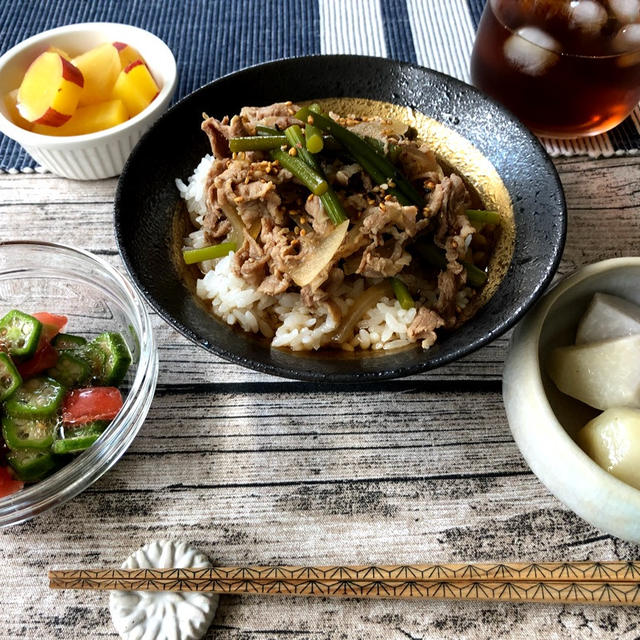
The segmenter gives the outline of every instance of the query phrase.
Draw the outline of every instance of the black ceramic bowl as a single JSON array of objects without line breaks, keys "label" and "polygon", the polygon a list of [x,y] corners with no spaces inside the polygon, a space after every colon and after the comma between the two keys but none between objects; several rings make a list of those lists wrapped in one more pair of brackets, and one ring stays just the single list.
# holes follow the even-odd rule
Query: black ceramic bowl
[{"label": "black ceramic bowl", "polygon": [[[115,199],[115,230],[120,252],[128,271],[144,296],[165,320],[198,345],[232,362],[271,374],[311,381],[354,382],[399,377],[440,366],[459,358],[488,343],[509,329],[542,293],[558,266],[566,231],[566,211],[563,193],[555,168],[536,138],[503,108],[463,82],[425,68],[379,58],[355,56],[316,56],[265,63],[221,78],[192,93],[163,115],[135,147],[121,175]],[[514,252],[508,271],[493,297],[470,321],[425,352],[419,347],[382,354],[356,356],[334,352],[302,353],[270,348],[265,342],[247,335],[211,317],[186,284],[176,256],[179,195],[174,178],[186,179],[209,150],[208,141],[199,128],[202,111],[217,117],[237,113],[243,105],[264,105],[288,99],[295,101],[341,96],[373,99],[411,107],[443,123],[470,141],[494,165],[513,201],[516,234]]]}]

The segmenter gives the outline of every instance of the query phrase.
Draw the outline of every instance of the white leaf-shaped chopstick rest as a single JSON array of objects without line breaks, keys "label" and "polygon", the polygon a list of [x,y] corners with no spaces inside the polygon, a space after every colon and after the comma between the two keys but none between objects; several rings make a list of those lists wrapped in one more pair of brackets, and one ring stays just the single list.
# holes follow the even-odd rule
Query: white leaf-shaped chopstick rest
[{"label": "white leaf-shaped chopstick rest", "polygon": [[[218,605],[219,595],[193,592],[162,592],[142,591],[138,592],[112,591],[110,595],[110,611],[114,625],[123,640],[198,640],[203,636],[213,620]],[[165,540],[157,540],[149,543],[135,552],[123,563],[122,568],[134,569],[139,568],[199,568],[212,566],[208,558],[196,549],[184,543]]]}]

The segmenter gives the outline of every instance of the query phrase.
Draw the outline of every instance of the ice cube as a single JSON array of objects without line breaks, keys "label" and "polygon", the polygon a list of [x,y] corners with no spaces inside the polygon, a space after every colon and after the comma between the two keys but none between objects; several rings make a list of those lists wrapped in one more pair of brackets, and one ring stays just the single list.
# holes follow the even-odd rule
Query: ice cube
[{"label": "ice cube", "polygon": [[609,0],[609,7],[616,17],[621,23],[631,23],[640,20],[640,0]]},{"label": "ice cube", "polygon": [[599,3],[594,0],[573,0],[569,6],[569,23],[572,28],[577,29],[586,34],[593,35],[597,35],[608,18],[606,9]]},{"label": "ice cube", "polygon": [[640,24],[629,24],[622,27],[614,37],[612,41],[612,46],[616,52],[631,52],[637,49],[640,49]]},{"label": "ice cube", "polygon": [[519,70],[526,74],[535,76],[543,74],[557,62],[559,58],[557,54],[560,50],[560,45],[554,38],[537,27],[529,26],[519,29],[504,42],[504,57]]}]

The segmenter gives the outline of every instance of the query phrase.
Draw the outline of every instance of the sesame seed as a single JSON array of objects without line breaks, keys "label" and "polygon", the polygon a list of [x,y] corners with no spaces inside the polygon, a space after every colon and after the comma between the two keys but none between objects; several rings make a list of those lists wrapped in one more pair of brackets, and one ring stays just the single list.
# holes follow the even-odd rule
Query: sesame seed
[{"label": "sesame seed", "polygon": [[314,123],[314,119],[312,115],[309,115],[307,118],[307,122],[308,124],[312,124]]},{"label": "sesame seed", "polygon": [[395,182],[391,180],[390,181],[389,179],[388,186],[392,188],[396,186]]},{"label": "sesame seed", "polygon": [[305,234],[307,233],[305,229],[301,229],[300,231],[300,235],[303,236],[307,235]]},{"label": "sesame seed", "polygon": [[291,147],[288,152],[289,155],[293,157],[297,156],[298,152],[296,148],[295,147]]},{"label": "sesame seed", "polygon": [[237,196],[233,198],[236,203],[240,203],[244,201],[244,197],[242,196]]},{"label": "sesame seed", "polygon": [[380,186],[381,189],[386,191],[389,187],[390,186],[386,183],[382,183]]}]

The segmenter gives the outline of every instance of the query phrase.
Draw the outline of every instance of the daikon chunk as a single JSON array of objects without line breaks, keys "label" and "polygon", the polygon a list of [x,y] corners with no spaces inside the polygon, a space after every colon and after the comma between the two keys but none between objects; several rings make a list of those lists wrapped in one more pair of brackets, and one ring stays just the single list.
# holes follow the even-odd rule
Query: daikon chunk
[{"label": "daikon chunk", "polygon": [[627,407],[609,408],[585,425],[578,433],[576,439],[580,447],[600,466],[621,480],[640,490],[640,411]]},{"label": "daikon chunk", "polygon": [[636,335],[579,345],[555,348],[550,354],[547,364],[547,372],[559,389],[566,394],[598,409],[604,409],[620,406],[640,407],[640,335]]},{"label": "daikon chunk", "polygon": [[582,317],[578,326],[576,337],[576,344],[581,344],[632,335],[640,333],[640,307],[624,299],[611,295],[597,292],[593,297],[588,309]]}]

